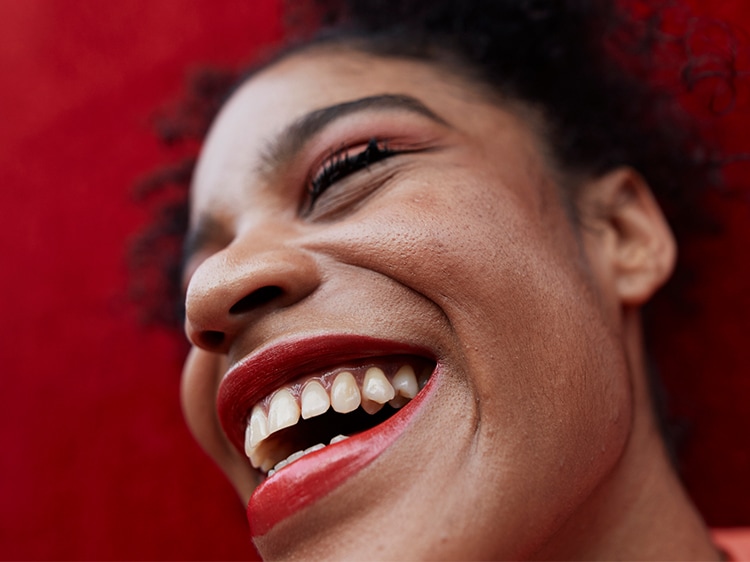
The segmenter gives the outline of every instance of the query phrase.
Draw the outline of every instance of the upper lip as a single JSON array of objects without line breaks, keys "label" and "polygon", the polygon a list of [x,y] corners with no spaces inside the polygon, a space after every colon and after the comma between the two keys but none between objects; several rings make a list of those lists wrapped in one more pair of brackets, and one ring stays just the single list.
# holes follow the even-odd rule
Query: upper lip
[{"label": "upper lip", "polygon": [[434,354],[424,348],[414,344],[376,338],[364,335],[340,334],[323,334],[313,336],[284,338],[262,347],[239,361],[228,370],[220,384],[217,400],[217,410],[223,430],[237,449],[243,451],[244,434],[248,412],[253,405],[285,383],[309,373],[337,366],[351,360],[397,354],[412,355],[435,359]]}]

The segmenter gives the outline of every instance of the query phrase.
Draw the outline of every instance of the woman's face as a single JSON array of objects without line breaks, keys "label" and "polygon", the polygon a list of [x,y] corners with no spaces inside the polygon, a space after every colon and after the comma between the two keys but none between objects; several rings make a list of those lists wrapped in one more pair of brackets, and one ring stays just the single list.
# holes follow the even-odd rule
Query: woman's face
[{"label": "woman's face", "polygon": [[[246,501],[255,542],[263,556],[289,558],[522,558],[549,542],[561,525],[582,513],[618,463],[631,425],[631,394],[617,322],[618,304],[590,262],[588,232],[579,232],[567,215],[532,112],[490,101],[473,86],[441,68],[424,63],[320,48],[291,56],[257,74],[234,95],[217,120],[201,157],[193,186],[187,297],[187,332],[195,346],[184,371],[183,398],[188,423],[202,444],[218,461]],[[252,460],[266,470],[298,450],[324,444],[267,477],[244,454],[246,433]],[[422,390],[416,396],[410,369]],[[339,433],[350,438],[327,445]]]}]

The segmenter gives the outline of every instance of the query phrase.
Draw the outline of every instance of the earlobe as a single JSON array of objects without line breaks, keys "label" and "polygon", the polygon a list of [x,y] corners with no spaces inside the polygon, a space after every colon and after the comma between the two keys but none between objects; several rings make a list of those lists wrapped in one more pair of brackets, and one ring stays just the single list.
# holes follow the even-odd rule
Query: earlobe
[{"label": "earlobe", "polygon": [[670,278],[676,259],[676,245],[673,235],[661,210],[644,178],[631,168],[621,167],[601,176],[589,184],[579,200],[583,223],[593,227],[586,229],[587,236],[594,237],[593,244],[598,255],[591,257],[602,262],[598,266],[607,268],[614,290],[624,306],[641,306]]}]

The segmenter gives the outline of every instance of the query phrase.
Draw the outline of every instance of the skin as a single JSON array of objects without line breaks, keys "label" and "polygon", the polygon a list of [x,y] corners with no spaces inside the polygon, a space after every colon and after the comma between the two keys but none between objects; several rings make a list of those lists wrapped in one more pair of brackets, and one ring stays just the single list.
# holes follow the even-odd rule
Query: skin
[{"label": "skin", "polygon": [[[558,180],[563,175],[550,164],[540,117],[520,104],[493,100],[476,85],[431,64],[319,47],[285,58],[254,76],[233,96],[215,123],[200,160],[192,193],[192,227],[209,224],[187,266],[187,333],[194,345],[183,377],[183,404],[190,428],[247,501],[258,477],[220,430],[214,406],[218,384],[227,368],[263,344],[291,334],[354,333],[417,344],[433,351],[444,370],[437,391],[412,425],[381,457],[320,501],[291,516],[255,541],[260,553],[268,559],[616,559],[716,559],[703,524],[673,475],[655,424],[647,389],[638,310],[669,276],[675,259],[675,242],[646,184],[635,171],[623,167],[596,178],[579,179],[578,221],[571,221]],[[312,110],[380,94],[412,95],[446,123],[403,109],[363,110],[338,119],[284,159],[263,162],[280,131]],[[351,145],[355,152],[372,137],[387,140],[390,149],[407,150],[337,182],[305,215],[307,182],[331,153]],[[241,298],[267,286],[281,286],[283,294],[239,315],[228,311]]]}]

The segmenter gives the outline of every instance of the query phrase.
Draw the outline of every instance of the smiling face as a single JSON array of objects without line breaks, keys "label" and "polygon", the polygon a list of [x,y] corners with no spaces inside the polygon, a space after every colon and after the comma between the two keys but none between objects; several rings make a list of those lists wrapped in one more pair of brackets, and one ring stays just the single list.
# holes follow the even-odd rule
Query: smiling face
[{"label": "smiling face", "polygon": [[[319,48],[284,59],[253,77],[231,99],[216,122],[201,157],[192,192],[192,256],[187,265],[187,330],[194,347],[184,372],[183,397],[187,420],[199,440],[221,465],[245,500],[256,545],[265,557],[338,558],[523,558],[554,542],[561,527],[580,520],[608,489],[623,460],[633,421],[633,385],[617,293],[598,256],[598,237],[571,222],[541,137],[538,117],[531,110],[490,101],[478,88],[442,69],[425,63]],[[307,454],[266,476],[267,471],[296,451],[312,448]],[[340,433],[351,438],[321,448]]]}]

